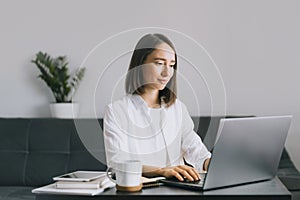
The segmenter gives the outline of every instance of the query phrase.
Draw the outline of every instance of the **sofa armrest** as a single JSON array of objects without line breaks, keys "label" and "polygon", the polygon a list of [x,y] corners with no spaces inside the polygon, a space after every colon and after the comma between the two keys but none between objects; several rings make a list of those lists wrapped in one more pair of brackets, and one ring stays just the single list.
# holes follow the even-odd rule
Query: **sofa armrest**
[{"label": "sofa armrest", "polygon": [[282,182],[287,188],[288,190],[293,191],[300,191],[300,173],[295,166],[290,157],[288,152],[287,152],[286,148],[284,148],[282,154],[279,165],[277,173],[277,175]]},{"label": "sofa armrest", "polygon": [[300,191],[300,176],[279,176],[279,178],[282,182],[288,189],[288,190],[293,191]]}]

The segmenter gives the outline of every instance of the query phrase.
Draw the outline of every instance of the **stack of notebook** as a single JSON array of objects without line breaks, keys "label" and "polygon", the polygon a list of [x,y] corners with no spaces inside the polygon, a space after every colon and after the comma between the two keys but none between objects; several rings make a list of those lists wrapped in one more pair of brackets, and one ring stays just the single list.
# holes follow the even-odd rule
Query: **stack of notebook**
[{"label": "stack of notebook", "polygon": [[39,193],[58,194],[81,195],[88,195],[93,196],[103,192],[105,189],[110,188],[116,185],[106,177],[106,172],[100,172],[80,171],[70,173],[66,174],[53,178],[56,182],[52,184],[48,185],[32,190],[33,193]]}]

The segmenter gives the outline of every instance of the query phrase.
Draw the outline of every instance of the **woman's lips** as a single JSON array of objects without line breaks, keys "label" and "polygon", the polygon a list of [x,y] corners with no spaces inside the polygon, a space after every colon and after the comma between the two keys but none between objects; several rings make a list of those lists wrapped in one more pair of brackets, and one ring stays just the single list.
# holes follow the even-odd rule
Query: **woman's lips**
[{"label": "woman's lips", "polygon": [[158,79],[158,81],[162,84],[166,85],[168,82],[168,80],[162,79]]}]

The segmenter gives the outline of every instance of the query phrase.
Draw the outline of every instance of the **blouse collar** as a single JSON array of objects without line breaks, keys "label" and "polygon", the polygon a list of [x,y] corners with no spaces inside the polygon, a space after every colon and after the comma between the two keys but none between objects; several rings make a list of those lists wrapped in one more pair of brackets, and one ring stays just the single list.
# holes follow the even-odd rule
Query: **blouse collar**
[{"label": "blouse collar", "polygon": [[[146,102],[140,95],[136,94],[129,94],[129,97],[133,103],[136,107],[142,109],[148,113],[149,114],[151,108],[149,108]],[[163,108],[165,108],[165,103],[164,105],[163,100],[161,106]]]}]

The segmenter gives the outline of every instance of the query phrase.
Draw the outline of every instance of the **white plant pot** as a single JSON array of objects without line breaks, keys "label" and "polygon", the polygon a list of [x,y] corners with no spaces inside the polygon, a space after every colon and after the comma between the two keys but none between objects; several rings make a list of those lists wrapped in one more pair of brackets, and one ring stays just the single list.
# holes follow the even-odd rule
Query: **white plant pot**
[{"label": "white plant pot", "polygon": [[51,103],[50,105],[50,109],[52,117],[57,118],[76,118],[78,113],[78,107],[79,107],[78,103]]}]

